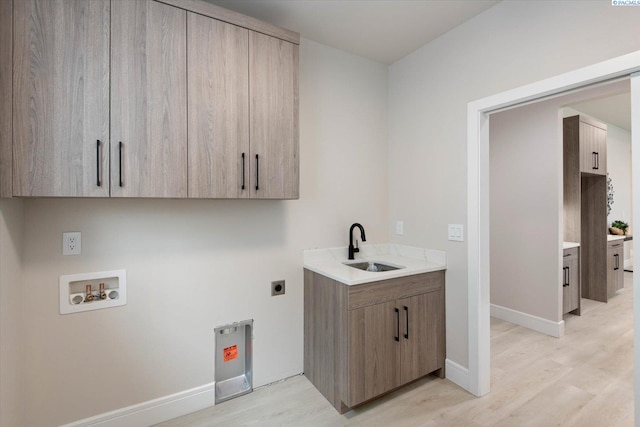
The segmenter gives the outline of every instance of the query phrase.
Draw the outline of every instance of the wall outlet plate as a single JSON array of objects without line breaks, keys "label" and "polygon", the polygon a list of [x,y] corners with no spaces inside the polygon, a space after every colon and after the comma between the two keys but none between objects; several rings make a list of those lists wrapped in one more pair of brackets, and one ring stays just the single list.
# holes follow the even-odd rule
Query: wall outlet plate
[{"label": "wall outlet plate", "polygon": [[448,240],[453,241],[464,241],[464,228],[462,224],[449,224],[448,227]]},{"label": "wall outlet plate", "polygon": [[63,240],[63,255],[67,256],[68,255],[81,255],[81,232],[64,232],[62,242]]},{"label": "wall outlet plate", "polygon": [[285,293],[285,280],[278,280],[280,281],[275,281],[271,282],[271,295],[273,296],[284,295]]}]

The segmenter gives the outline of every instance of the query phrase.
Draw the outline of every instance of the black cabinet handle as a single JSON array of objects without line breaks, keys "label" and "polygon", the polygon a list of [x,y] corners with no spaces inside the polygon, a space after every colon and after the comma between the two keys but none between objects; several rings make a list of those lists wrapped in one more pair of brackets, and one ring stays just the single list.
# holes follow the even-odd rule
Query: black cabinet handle
[{"label": "black cabinet handle", "polygon": [[399,334],[400,336],[399,329],[399,309],[397,308],[395,308],[396,320],[396,332],[395,341],[399,342]]},{"label": "black cabinet handle", "polygon": [[259,156],[260,155],[256,154],[256,183],[255,190],[258,191],[259,189]]},{"label": "black cabinet handle", "polygon": [[406,306],[404,306],[405,316],[406,324],[404,338],[407,339],[409,338],[409,320],[408,307]]},{"label": "black cabinet handle", "polygon": [[599,152],[596,152],[596,170],[599,170]]},{"label": "black cabinet handle", "polygon": [[597,152],[593,151],[592,154],[592,168],[593,170],[597,170]]},{"label": "black cabinet handle", "polygon": [[566,286],[569,287],[570,285],[570,268],[571,267],[567,266],[566,275],[567,275]]},{"label": "black cabinet handle", "polygon": [[619,268],[619,254],[614,254],[615,261],[615,265],[614,270],[618,270]]},{"label": "black cabinet handle", "polygon": [[570,282],[569,277],[569,267],[563,267],[564,276],[563,279],[563,287],[568,287]]},{"label": "black cabinet handle", "polygon": [[97,182],[97,186],[101,188],[101,170],[100,172],[101,161],[100,150],[101,144],[100,140],[96,140],[96,156]]},{"label": "black cabinet handle", "polygon": [[123,188],[123,177],[122,179],[123,173],[123,144],[120,140],[119,145],[119,186]]},{"label": "black cabinet handle", "polygon": [[245,153],[242,153],[242,182],[241,189],[244,190],[245,188]]}]

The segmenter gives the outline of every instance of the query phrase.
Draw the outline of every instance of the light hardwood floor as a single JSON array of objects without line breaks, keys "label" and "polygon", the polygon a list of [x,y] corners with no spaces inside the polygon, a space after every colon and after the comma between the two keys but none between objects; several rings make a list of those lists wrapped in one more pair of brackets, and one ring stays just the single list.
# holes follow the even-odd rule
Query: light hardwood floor
[{"label": "light hardwood floor", "polygon": [[491,393],[481,398],[476,398],[449,381],[430,376],[417,381],[402,389],[342,415],[338,413],[302,375],[278,383],[260,388],[250,394],[162,424],[166,427],[245,426],[465,426],[475,427],[496,426],[574,426],[579,427],[633,426],[633,348],[632,273],[625,272],[625,287],[606,304],[582,299],[582,317],[565,315],[565,337],[557,339],[496,319],[491,320]]}]

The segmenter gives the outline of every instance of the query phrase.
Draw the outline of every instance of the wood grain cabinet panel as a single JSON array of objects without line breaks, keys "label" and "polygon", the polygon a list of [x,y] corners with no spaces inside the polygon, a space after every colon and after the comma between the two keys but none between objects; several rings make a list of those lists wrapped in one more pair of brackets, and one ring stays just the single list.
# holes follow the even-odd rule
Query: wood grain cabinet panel
[{"label": "wood grain cabinet panel", "polygon": [[607,296],[610,297],[614,296],[616,292],[624,287],[624,248],[622,240],[608,242],[607,251]]},{"label": "wood grain cabinet panel", "polygon": [[155,197],[178,198],[187,197],[187,130],[186,11],[150,0],[112,1],[111,110],[111,197]]},{"label": "wood grain cabinet panel", "polygon": [[580,268],[580,263],[579,248],[572,248],[563,250],[563,270],[562,274],[563,304],[563,314],[571,312],[574,314],[580,315],[581,309],[581,291]]},{"label": "wood grain cabinet panel", "polygon": [[259,33],[251,31],[249,37],[250,118],[251,152],[251,193],[253,198],[272,199],[297,199],[299,195],[299,141],[298,118],[298,63],[299,49],[298,45]]},{"label": "wood grain cabinet panel", "polygon": [[248,30],[203,16],[189,12],[187,41],[188,49],[188,123],[189,127],[188,160],[189,197],[202,198],[243,198],[249,196],[249,125]]},{"label": "wood grain cabinet panel", "polygon": [[400,311],[401,324],[403,328],[400,335],[401,350],[400,373],[399,384],[405,384],[439,369],[445,356],[444,292],[431,292],[400,300],[397,304]]},{"label": "wood grain cabinet panel", "polygon": [[583,117],[579,124],[580,146],[580,172],[598,175],[606,175],[607,170],[606,165],[607,158],[606,141],[607,130],[606,125],[589,120]]},{"label": "wood grain cabinet panel", "polygon": [[397,387],[399,383],[399,374],[398,370],[400,353],[400,348],[397,341],[399,330],[400,313],[396,306],[395,302],[387,302],[349,311],[349,368],[350,376],[349,397],[345,403],[349,406],[354,406]]},{"label": "wood grain cabinet panel", "polygon": [[14,2],[13,147],[13,196],[26,196],[105,197],[109,195],[108,169],[109,113],[109,86],[110,0],[77,1],[57,0],[22,0]]},{"label": "wood grain cabinet panel", "polygon": [[0,40],[3,40],[0,44],[0,93],[4,94],[0,98],[0,197],[12,197],[13,193],[13,185],[12,187],[13,173],[12,134],[12,102],[13,40],[13,0],[0,0]]}]

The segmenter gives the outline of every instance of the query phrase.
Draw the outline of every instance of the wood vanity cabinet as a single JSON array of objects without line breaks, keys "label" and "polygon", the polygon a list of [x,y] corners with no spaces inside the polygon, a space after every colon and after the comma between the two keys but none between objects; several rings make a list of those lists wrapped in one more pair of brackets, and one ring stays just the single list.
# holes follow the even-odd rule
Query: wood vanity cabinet
[{"label": "wood vanity cabinet", "polygon": [[624,287],[624,254],[623,239],[608,242],[607,249],[607,289],[608,297],[614,296],[616,292]]},{"label": "wood vanity cabinet", "polygon": [[304,374],[340,413],[435,371],[444,378],[445,340],[445,329],[444,270],[352,286],[346,285],[309,270],[305,270],[305,302],[304,327],[305,331]]},{"label": "wood vanity cabinet", "polygon": [[[13,48],[0,50],[1,57],[13,57],[13,139],[4,132],[0,137],[0,196],[130,197],[295,199],[299,197],[298,84],[298,34],[198,0],[138,0],[116,1],[29,0],[9,2],[2,0],[2,31],[12,30]],[[12,85],[1,67],[0,86]],[[0,109],[0,122],[11,116]],[[15,4],[13,15],[3,10]]]},{"label": "wood vanity cabinet", "polygon": [[21,0],[14,2],[13,138],[13,173],[12,196],[109,197],[109,152],[110,28],[110,0],[82,1]]},{"label": "wood vanity cabinet", "polygon": [[579,315],[581,310],[580,304],[581,300],[580,262],[579,247],[574,248],[564,249],[563,254],[563,273],[562,277],[563,295],[563,314],[571,313]]}]

